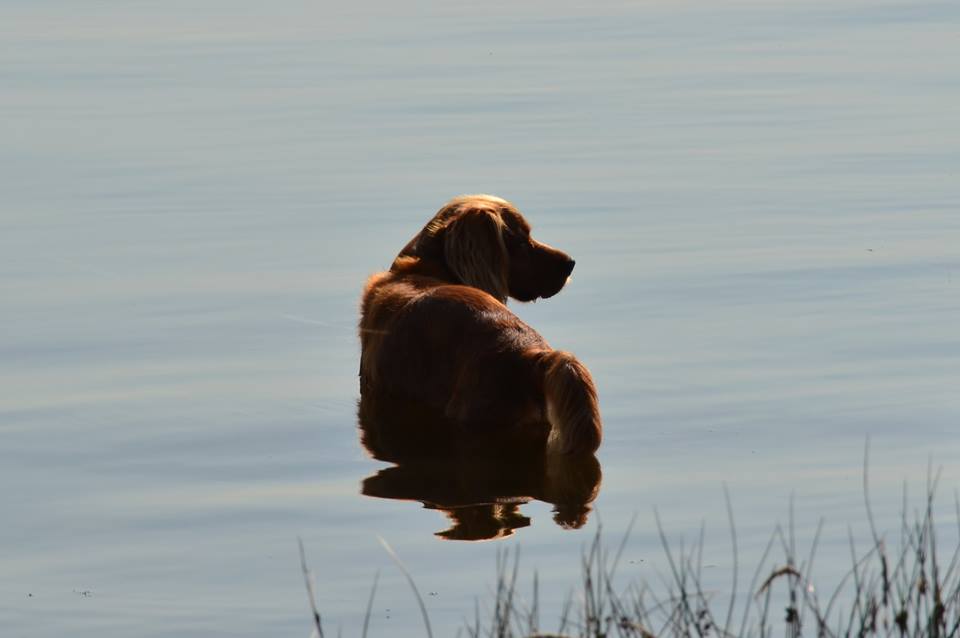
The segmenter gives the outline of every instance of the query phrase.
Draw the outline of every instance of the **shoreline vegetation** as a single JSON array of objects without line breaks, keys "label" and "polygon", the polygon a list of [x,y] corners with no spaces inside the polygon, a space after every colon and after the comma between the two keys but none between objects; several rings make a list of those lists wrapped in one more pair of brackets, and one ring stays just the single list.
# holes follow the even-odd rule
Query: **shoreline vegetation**
[{"label": "shoreline vegetation", "polygon": [[[893,551],[876,527],[870,503],[868,463],[864,455],[863,490],[872,546],[859,554],[849,531],[850,569],[821,597],[820,586],[814,587],[813,569],[824,521],[820,519],[807,556],[797,555],[791,498],[789,527],[776,526],[745,589],[739,589],[738,543],[732,505],[724,487],[730,531],[733,564],[728,602],[718,602],[702,588],[703,526],[697,543],[688,549],[670,547],[656,508],[654,513],[661,546],[670,570],[661,583],[633,582],[621,591],[614,586],[614,577],[632,529],[632,522],[617,547],[609,548],[599,527],[581,557],[581,576],[564,603],[559,618],[548,623],[558,629],[553,633],[542,631],[537,574],[533,572],[531,594],[526,598],[518,591],[519,551],[498,551],[493,599],[485,612],[477,601],[472,616],[455,635],[464,638],[709,638],[786,636],[828,638],[875,636],[960,638],[960,545],[945,548],[938,542],[934,518],[934,498],[940,474],[928,473],[924,506],[909,515],[905,486],[898,543]],[[388,543],[380,541],[405,576],[420,608],[424,627],[411,628],[407,635],[433,636],[428,613],[413,578]],[[325,638],[321,614],[315,601],[311,576],[301,542],[301,563],[312,610],[312,637]],[[374,579],[360,636],[367,638],[377,583]],[[960,531],[960,499],[953,495],[957,527]]]}]

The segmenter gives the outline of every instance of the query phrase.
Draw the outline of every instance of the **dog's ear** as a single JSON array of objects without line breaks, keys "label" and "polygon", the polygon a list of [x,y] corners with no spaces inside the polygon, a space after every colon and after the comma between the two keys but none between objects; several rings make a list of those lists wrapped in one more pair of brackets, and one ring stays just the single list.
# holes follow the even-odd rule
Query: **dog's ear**
[{"label": "dog's ear", "polygon": [[444,250],[445,260],[449,268],[463,284],[483,290],[505,304],[508,294],[508,270],[507,253],[503,237],[504,222],[496,212],[481,208],[464,210],[450,221],[444,229]]}]

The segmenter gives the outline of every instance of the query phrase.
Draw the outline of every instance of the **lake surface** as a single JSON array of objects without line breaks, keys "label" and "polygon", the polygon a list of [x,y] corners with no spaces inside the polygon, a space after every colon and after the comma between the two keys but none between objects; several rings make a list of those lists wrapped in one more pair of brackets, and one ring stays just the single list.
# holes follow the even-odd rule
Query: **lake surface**
[{"label": "lake surface", "polygon": [[[870,542],[861,489],[864,446],[870,436],[871,497],[879,528],[897,537],[904,482],[913,507],[921,507],[929,467],[943,469],[938,495],[945,546],[956,543],[952,501],[960,476],[960,6],[953,2],[638,3],[360,3],[212,1],[7,2],[0,9],[0,184],[0,483],[0,626],[8,636],[308,636],[310,625],[296,544],[303,539],[328,633],[358,636],[373,576],[380,572],[371,636],[423,635],[417,605],[378,537],[392,545],[423,592],[436,635],[452,635],[490,595],[498,550],[520,548],[524,592],[538,571],[545,628],[550,629],[599,522],[615,545],[637,514],[619,577],[658,585],[666,569],[652,511],[657,507],[670,543],[692,545],[706,522],[705,584],[720,596],[728,594],[732,561],[722,485],[732,496],[743,573],[752,571],[775,524],[788,522],[792,497],[797,542],[808,548],[819,518],[825,520],[815,576],[830,590],[850,566],[847,527],[865,550]],[[358,299],[365,277],[383,268],[448,198],[464,192],[492,192],[515,202],[533,224],[535,236],[571,253],[578,263],[571,285],[549,301],[511,307],[556,347],[573,351],[594,372],[605,422],[601,487],[588,523],[578,531],[556,526],[550,504],[532,500],[517,509],[531,521],[508,538],[486,544],[440,540],[450,520],[417,501],[361,496],[361,481],[389,467],[364,453],[357,432]]]}]

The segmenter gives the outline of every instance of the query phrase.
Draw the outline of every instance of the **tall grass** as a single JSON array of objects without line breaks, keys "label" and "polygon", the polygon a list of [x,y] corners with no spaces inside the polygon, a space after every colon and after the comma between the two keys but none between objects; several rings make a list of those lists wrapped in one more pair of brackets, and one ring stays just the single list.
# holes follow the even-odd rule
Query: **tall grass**
[{"label": "tall grass", "polygon": [[[850,567],[824,598],[814,584],[813,569],[824,521],[820,520],[806,556],[797,555],[792,502],[788,526],[774,528],[745,591],[738,590],[738,543],[729,495],[727,502],[734,568],[727,597],[706,594],[702,576],[704,531],[689,549],[670,546],[656,510],[654,514],[669,573],[658,583],[634,582],[619,590],[615,585],[615,578],[630,532],[629,528],[616,548],[608,548],[600,528],[581,554],[580,577],[555,620],[556,634],[542,633],[538,575],[533,573],[532,590],[526,598],[519,593],[520,551],[496,553],[496,584],[482,612],[479,601],[459,634],[471,638],[521,638],[557,636],[583,638],[646,638],[664,636],[677,638],[799,636],[826,638],[878,636],[960,638],[960,544],[946,550],[938,544],[934,516],[934,495],[940,474],[928,476],[924,506],[909,515],[905,488],[897,549],[892,551],[876,527],[870,502],[867,462],[864,465],[864,494],[872,544],[865,552],[857,552],[852,533],[848,533]],[[424,614],[426,635],[430,635],[429,620],[409,573],[402,566]],[[316,634],[322,636],[322,626],[311,595]],[[373,599],[372,592],[362,634],[366,636]],[[960,530],[960,504],[954,497],[957,525]],[[421,635],[421,631],[411,626],[402,635]]]},{"label": "tall grass", "polygon": [[[944,564],[935,531],[933,505],[933,481],[928,488],[925,506],[912,518],[902,517],[899,550],[891,552],[869,515],[873,546],[859,554],[850,534],[850,568],[825,598],[821,598],[812,578],[813,566],[823,522],[819,523],[807,557],[797,556],[792,521],[787,529],[777,527],[765,547],[740,606],[739,618],[735,618],[737,588],[735,568],[727,602],[721,606],[702,587],[702,564],[703,534],[689,550],[670,547],[657,516],[658,530],[669,571],[666,581],[654,587],[649,583],[633,583],[620,592],[613,586],[623,542],[615,552],[608,552],[599,529],[581,558],[581,579],[560,616],[557,634],[540,634],[536,583],[529,606],[522,603],[516,593],[517,553],[510,562],[507,552],[498,556],[497,586],[492,611],[483,623],[479,614],[465,630],[468,638],[514,638],[555,635],[583,638],[648,638],[654,636],[693,638],[740,636],[766,637],[775,635],[824,637],[881,636],[949,638],[960,635],[960,574],[958,570],[958,547],[951,548],[950,558]],[[779,560],[770,560],[775,548],[779,548]],[[955,505],[960,528],[960,506]]]}]

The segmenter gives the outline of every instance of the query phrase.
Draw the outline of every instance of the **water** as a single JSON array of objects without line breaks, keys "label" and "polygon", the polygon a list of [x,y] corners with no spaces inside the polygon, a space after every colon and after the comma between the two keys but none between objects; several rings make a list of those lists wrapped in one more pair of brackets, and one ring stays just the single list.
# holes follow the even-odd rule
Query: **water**
[{"label": "water", "polygon": [[[792,494],[797,538],[809,544],[819,516],[826,520],[817,571],[828,589],[848,567],[847,525],[867,547],[861,480],[864,439],[871,436],[871,494],[880,528],[897,533],[904,480],[918,507],[930,465],[941,468],[942,522],[949,528],[950,497],[960,482],[957,375],[960,346],[960,124],[959,9],[949,2],[742,3],[442,4],[328,6],[303,2],[33,3],[10,0],[1,9],[0,177],[5,195],[0,220],[0,474],[4,523],[0,528],[0,625],[12,636],[306,636],[310,629],[295,540],[303,537],[328,629],[358,636],[369,587],[381,570],[371,635],[422,635],[416,603],[376,536],[388,540],[419,583],[438,634],[452,635],[492,583],[497,548],[522,547],[522,564],[540,573],[546,627],[578,571],[578,555],[600,522],[616,540],[638,514],[621,577],[656,582],[664,564],[651,511],[656,505],[672,543],[692,543],[706,520],[708,584],[724,593],[731,565],[722,483],[732,494],[743,570],[752,569],[774,524],[787,522]],[[389,466],[364,455],[356,431],[357,303],[364,277],[382,268],[445,200],[462,192],[492,192],[513,200],[534,224],[534,235],[571,253],[578,263],[571,286],[552,300],[513,308],[555,346],[574,351],[594,371],[605,419],[601,488],[586,528],[572,532],[554,525],[550,505],[536,501],[518,506],[531,524],[494,543],[446,542],[435,537],[450,521],[416,502],[361,496],[360,482]]]}]

